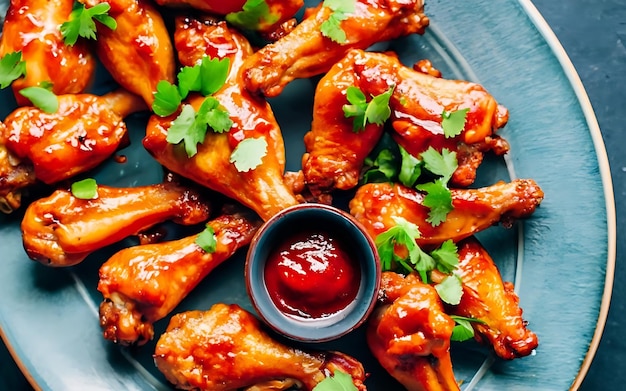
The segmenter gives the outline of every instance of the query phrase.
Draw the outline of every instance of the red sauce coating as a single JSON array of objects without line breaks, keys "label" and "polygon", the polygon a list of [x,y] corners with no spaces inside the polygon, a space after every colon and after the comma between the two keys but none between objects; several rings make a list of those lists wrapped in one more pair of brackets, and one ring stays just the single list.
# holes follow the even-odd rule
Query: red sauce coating
[{"label": "red sauce coating", "polygon": [[323,318],[339,312],[346,307],[355,299],[359,286],[359,272],[356,262],[342,246],[343,244],[325,233],[314,233],[305,231],[297,233],[291,236],[271,252],[265,267],[265,278],[267,287],[273,302],[284,313],[303,318]]}]

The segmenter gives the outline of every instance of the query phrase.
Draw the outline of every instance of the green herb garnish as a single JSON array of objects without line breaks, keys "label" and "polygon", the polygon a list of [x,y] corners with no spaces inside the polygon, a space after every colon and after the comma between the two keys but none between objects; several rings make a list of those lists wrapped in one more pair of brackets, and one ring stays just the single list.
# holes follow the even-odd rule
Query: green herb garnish
[{"label": "green herb garnish", "polygon": [[323,6],[329,8],[332,12],[327,20],[322,23],[320,30],[323,35],[335,42],[342,44],[348,40],[345,32],[341,27],[341,21],[347,19],[349,13],[355,13],[355,0],[325,0]]},{"label": "green herb garnish", "polygon": [[230,162],[233,163],[239,172],[247,172],[254,169],[262,163],[262,159],[267,153],[268,144],[265,138],[260,137],[258,138],[247,138],[241,141],[233,151],[230,157]]},{"label": "green herb garnish", "polygon": [[0,88],[3,89],[7,87],[14,81],[21,77],[26,75],[26,63],[22,58],[22,54],[21,50],[16,52],[12,52],[5,55],[0,59]]},{"label": "green herb garnish", "polygon": [[211,225],[206,225],[205,229],[201,232],[198,235],[195,242],[198,246],[202,248],[205,252],[210,253],[214,253],[216,249],[217,243],[214,230]]},{"label": "green herb garnish", "polygon": [[96,34],[97,28],[94,19],[114,31],[117,27],[117,23],[114,18],[107,14],[111,7],[107,2],[100,3],[91,8],[87,8],[82,4],[76,1],[74,8],[70,14],[69,20],[60,25],[60,30],[66,44],[71,46],[75,44],[79,37],[96,40]]},{"label": "green herb garnish", "polygon": [[347,118],[353,117],[353,131],[356,133],[363,131],[368,123],[372,124],[383,125],[390,116],[391,112],[389,105],[389,101],[395,87],[396,86],[392,86],[385,92],[375,96],[368,103],[365,94],[357,87],[351,86],[347,88],[346,97],[350,104],[343,105],[344,116]]},{"label": "green herb garnish", "polygon": [[98,198],[98,186],[96,180],[92,178],[88,178],[72,183],[70,190],[73,196],[80,199],[85,199],[85,200]]},{"label": "green herb garnish", "polygon": [[243,6],[241,11],[230,13],[225,16],[225,19],[230,23],[241,28],[254,30],[259,28],[262,23],[272,24],[279,20],[278,16],[271,13],[270,8],[265,0],[247,0]]},{"label": "green herb garnish", "polygon": [[449,316],[454,320],[456,324],[453,329],[452,333],[451,340],[454,341],[460,342],[468,340],[474,337],[474,330],[471,323],[477,323],[484,324],[485,322],[479,319],[473,318],[454,315]]},{"label": "green herb garnish", "polygon": [[354,384],[353,380],[351,375],[347,373],[340,370],[335,370],[333,376],[329,376],[324,379],[314,387],[312,391],[357,391],[358,389]]},{"label": "green herb garnish", "polygon": [[450,138],[458,136],[463,130],[466,122],[466,118],[469,108],[464,109],[460,109],[452,112],[448,112],[444,110],[442,114],[442,120],[441,124],[444,134],[445,138]]},{"label": "green herb garnish", "polygon": [[41,87],[37,86],[27,87],[19,91],[20,94],[30,100],[34,106],[47,113],[53,113],[57,112],[59,105],[58,101],[58,97],[48,88]]}]

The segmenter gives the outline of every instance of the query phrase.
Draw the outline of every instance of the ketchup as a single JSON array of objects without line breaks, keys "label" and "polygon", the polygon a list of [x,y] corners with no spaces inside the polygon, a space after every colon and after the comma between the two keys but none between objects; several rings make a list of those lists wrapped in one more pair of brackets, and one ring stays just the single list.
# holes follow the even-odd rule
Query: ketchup
[{"label": "ketchup", "polygon": [[275,305],[284,313],[303,318],[323,318],[339,312],[346,307],[355,299],[359,286],[360,276],[356,262],[345,249],[342,244],[326,233],[310,232],[305,231],[292,235],[270,253],[265,268],[265,280],[271,298]]}]

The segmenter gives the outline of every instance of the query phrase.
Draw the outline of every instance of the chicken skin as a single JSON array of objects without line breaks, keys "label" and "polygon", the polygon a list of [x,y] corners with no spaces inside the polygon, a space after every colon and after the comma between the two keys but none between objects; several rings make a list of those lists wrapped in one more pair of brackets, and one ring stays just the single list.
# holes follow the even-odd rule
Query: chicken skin
[{"label": "chicken skin", "polygon": [[73,46],[65,45],[59,26],[68,20],[74,4],[73,0],[11,0],[8,9],[0,38],[0,57],[16,52],[21,52],[22,58],[25,62],[26,72],[25,76],[14,81],[12,87],[18,106],[29,105],[30,101],[18,92],[24,88],[44,85],[51,82],[53,92],[57,95],[79,93],[83,92],[92,80],[95,68],[95,61],[84,41],[77,42]]},{"label": "chicken skin", "polygon": [[21,159],[16,156],[6,147],[8,134],[5,124],[0,122],[0,212],[7,214],[11,213],[21,206],[22,200],[22,190],[36,183],[36,179],[33,166],[28,160]]},{"label": "chicken skin", "polygon": [[[97,39],[95,43],[97,55],[104,66],[119,85],[143,98],[148,107],[151,107],[158,82],[164,80],[171,82],[175,81],[175,63],[172,43],[161,14],[148,0],[106,0],[111,7],[109,14],[117,21],[117,28],[113,30],[106,28],[98,28]],[[85,6],[92,7],[105,1],[100,0],[80,0]]]},{"label": "chicken skin", "polygon": [[105,298],[100,306],[100,322],[106,339],[124,345],[136,344],[140,346],[153,338],[153,323],[167,316],[197,285],[206,276],[214,269],[232,256],[236,251],[250,242],[260,223],[257,218],[250,218],[242,213],[221,215],[207,224],[213,229],[216,244],[214,252],[204,251],[196,242],[198,234],[172,241],[135,246],[124,249],[115,254],[100,267],[98,289]]},{"label": "chicken skin", "polygon": [[366,333],[368,345],[373,354],[387,372],[401,383],[409,391],[438,391],[459,390],[452,368],[450,353],[450,340],[455,323],[445,312],[437,292],[432,286],[422,283],[415,273],[405,276],[391,272],[383,272],[379,298],[380,305],[368,321]]},{"label": "chicken skin", "polygon": [[189,6],[195,9],[216,15],[226,16],[228,21],[237,22],[232,18],[239,16],[247,21],[246,26],[239,26],[247,29],[270,33],[278,28],[293,17],[301,9],[304,4],[304,0],[265,0],[264,2],[267,6],[267,15],[255,15],[254,20],[249,21],[254,11],[245,12],[244,5],[250,1],[242,0],[230,0],[226,1],[214,0],[155,0],[160,5],[178,7],[184,5]]},{"label": "chicken skin", "polygon": [[340,21],[340,28],[346,35],[345,42],[337,42],[322,33],[322,25],[331,18],[333,11],[322,3],[314,9],[308,10],[306,18],[288,34],[276,41],[263,47],[247,60],[244,66],[244,79],[246,88],[253,93],[273,97],[279,95],[287,84],[297,78],[306,78],[325,73],[352,48],[365,49],[377,42],[393,39],[415,33],[423,33],[429,22],[423,11],[423,0],[356,0],[354,13],[347,14],[345,19]]},{"label": "chicken skin", "polygon": [[[498,154],[508,152],[508,144],[493,133],[505,124],[509,113],[480,85],[466,81],[441,79],[406,67],[393,55],[355,50],[351,51],[322,78],[316,88],[311,131],[306,134],[304,139],[307,152],[303,157],[303,170],[308,187],[314,195],[327,193],[335,189],[346,190],[357,186],[364,160],[374,147],[382,134],[383,125],[367,124],[364,130],[359,132],[353,131],[353,118],[345,118],[343,106],[347,104],[346,91],[351,86],[357,87],[367,96],[377,96],[393,88],[389,103],[393,138],[412,155],[418,156],[432,146],[439,152],[444,148],[457,153],[458,166],[449,183],[464,187],[473,183],[484,152],[491,150]],[[465,127],[457,137],[445,137],[441,125],[443,111],[450,112],[468,108]]]},{"label": "chicken skin", "polygon": [[361,223],[370,234],[374,238],[396,225],[393,217],[401,217],[418,226],[421,234],[416,240],[419,246],[431,247],[439,245],[449,239],[457,242],[498,223],[509,227],[514,220],[529,217],[540,204],[543,198],[543,191],[532,179],[517,179],[509,183],[501,182],[478,189],[451,189],[453,209],[441,224],[434,226],[427,222],[429,208],[423,205],[424,194],[418,191],[399,184],[381,183],[372,183],[361,186],[349,204],[350,212]]},{"label": "chicken skin", "polygon": [[158,369],[179,389],[217,391],[236,390],[258,385],[249,389],[262,390],[288,390],[293,384],[305,391],[310,391],[325,378],[337,370],[350,374],[356,387],[362,391],[366,389],[363,383],[365,376],[362,364],[348,355],[338,352],[308,352],[286,346],[274,340],[260,328],[259,321],[254,316],[237,305],[215,304],[207,311],[190,311],[173,316],[166,331],[160,338],[155,349],[154,358]]},{"label": "chicken skin", "polygon": [[[265,100],[252,96],[241,87],[240,67],[243,59],[253,52],[249,44],[243,36],[227,27],[226,23],[200,22],[189,19],[178,19],[175,40],[181,63],[186,66],[192,66],[205,55],[230,59],[230,72],[225,85],[213,95],[228,112],[233,124],[229,132],[217,133],[209,129],[203,142],[197,146],[197,154],[189,158],[182,147],[168,142],[166,134],[177,114],[167,117],[151,116],[143,144],[155,159],[170,170],[242,203],[257,212],[264,221],[284,208],[297,204],[298,200],[284,180],[285,152],[281,131],[270,106]],[[231,160],[232,154],[241,142],[252,138],[264,140],[267,145],[261,164],[247,171],[240,171]],[[199,94],[191,94],[186,101],[197,111],[204,100]],[[205,51],[198,50],[201,46]]]},{"label": "chicken skin", "polygon": [[503,359],[512,359],[529,355],[538,346],[538,339],[536,334],[526,328],[526,323],[522,317],[522,310],[519,306],[519,298],[514,291],[513,283],[503,282],[497,267],[488,253],[476,239],[470,238],[459,243],[459,263],[455,272],[462,280],[463,292],[460,303],[455,306],[450,306],[449,313],[460,316],[478,319],[484,323],[472,322],[476,339],[492,346],[496,354]]},{"label": "chicken skin", "polygon": [[79,199],[67,190],[57,190],[48,197],[37,200],[30,204],[26,210],[21,226],[24,248],[30,258],[50,266],[59,267],[74,265],[82,261],[92,252],[130,236],[135,235],[163,221],[170,220],[187,225],[197,224],[207,220],[209,216],[209,205],[199,193],[171,182],[160,184],[131,188],[117,188],[99,185],[97,199]]}]

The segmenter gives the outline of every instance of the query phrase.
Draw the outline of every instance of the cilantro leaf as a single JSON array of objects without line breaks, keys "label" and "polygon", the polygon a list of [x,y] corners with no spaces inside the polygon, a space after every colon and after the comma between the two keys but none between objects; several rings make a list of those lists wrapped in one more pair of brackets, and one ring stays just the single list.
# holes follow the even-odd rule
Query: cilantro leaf
[{"label": "cilantro leaf", "polygon": [[26,75],[26,63],[22,58],[22,54],[21,50],[16,52],[12,52],[5,55],[0,59],[0,89],[3,89],[7,87],[14,81],[21,77]]},{"label": "cilantro leaf", "polygon": [[178,85],[178,92],[182,99],[185,99],[190,91],[200,91],[202,87],[202,80],[200,76],[201,67],[197,66],[190,67],[186,66],[181,69],[177,75]]},{"label": "cilantro leaf", "polygon": [[358,87],[351,86],[346,89],[346,97],[349,103],[342,106],[343,111],[346,118],[354,117],[353,122],[353,131],[357,133],[365,129],[367,123],[382,125],[391,116],[391,110],[389,106],[389,101],[395,87],[396,86],[392,86],[386,91],[374,97],[368,103],[364,94]]},{"label": "cilantro leaf", "polygon": [[214,230],[212,226],[206,225],[205,229],[196,237],[195,243],[200,247],[207,253],[214,253],[216,249],[217,243]]},{"label": "cilantro leaf", "polygon": [[459,342],[465,341],[469,339],[473,338],[474,334],[472,323],[484,324],[485,322],[479,319],[454,315],[450,315],[450,318],[454,320],[456,324],[453,329],[452,333],[451,340]]},{"label": "cilantro leaf", "polygon": [[204,56],[200,64],[200,69],[201,87],[199,91],[204,97],[215,93],[223,86],[227,79],[230,66],[230,62],[229,58],[217,59]]},{"label": "cilantro leaf", "polygon": [[166,139],[168,143],[175,144],[182,142],[184,142],[185,147],[188,157],[194,156],[197,152],[197,144],[203,141],[206,134],[206,124],[203,126],[196,121],[197,116],[194,108],[188,104],[184,104],[179,115],[172,123],[168,131]]},{"label": "cilantro leaf", "polygon": [[456,156],[456,152],[452,152],[445,148],[440,153],[431,146],[426,151],[422,152],[420,156],[424,164],[425,169],[434,174],[443,177],[446,183],[452,176],[458,166],[458,162]]},{"label": "cilantro leaf", "polygon": [[444,134],[445,138],[450,138],[458,136],[463,130],[466,122],[466,118],[469,108],[464,109],[460,109],[452,112],[448,112],[444,110],[442,114],[442,120],[441,124]]},{"label": "cilantro leaf", "polygon": [[453,274],[448,276],[440,283],[434,286],[439,295],[442,300],[446,303],[452,305],[458,305],[460,301],[463,294],[462,283],[460,278],[457,274]]},{"label": "cilantro leaf", "polygon": [[437,264],[437,269],[442,272],[448,274],[452,273],[456,268],[459,262],[458,247],[450,238],[444,242],[442,244],[439,248],[432,251],[431,256],[436,260]]},{"label": "cilantro leaf", "polygon": [[358,389],[354,384],[352,377],[347,373],[340,370],[335,370],[333,376],[329,376],[324,379],[315,386],[312,391],[357,391]]},{"label": "cilantro leaf", "polygon": [[432,226],[437,226],[446,219],[448,213],[453,210],[452,199],[451,193],[444,182],[441,178],[432,182],[421,184],[416,186],[417,189],[425,192],[426,194],[422,202],[422,204],[430,209],[427,220]]},{"label": "cilantro leaf", "polygon": [[355,0],[325,0],[323,6],[329,8],[332,12],[327,20],[322,23],[320,27],[321,34],[334,41],[341,44],[347,42],[347,37],[345,32],[341,27],[341,21],[346,19],[348,14],[355,12]]},{"label": "cilantro leaf", "polygon": [[[402,260],[397,255],[395,250],[397,246],[405,246],[410,255],[418,246],[414,240],[421,236],[419,229],[416,225],[408,221],[402,217],[393,216],[393,220],[397,224],[378,235],[375,239],[375,243],[377,247],[383,271],[393,270],[394,263]],[[414,253],[409,257],[414,259],[419,257],[419,253]],[[409,267],[407,271],[413,270]]]},{"label": "cilantro leaf", "polygon": [[172,114],[177,111],[182,101],[182,98],[178,88],[174,85],[165,80],[162,80],[157,83],[156,89],[158,90],[154,94],[154,100],[152,106],[153,112],[159,116],[164,117]]},{"label": "cilantro leaf", "polygon": [[371,158],[366,158],[364,163],[370,167],[363,175],[363,183],[392,181],[397,176],[396,157],[390,149],[385,148],[385,149],[380,150],[376,157],[372,162]]},{"label": "cilantro leaf", "polygon": [[272,14],[270,8],[265,0],[247,0],[243,6],[241,11],[227,14],[224,18],[230,23],[240,28],[256,30],[263,23],[272,24],[279,20],[279,16]]},{"label": "cilantro leaf", "polygon": [[230,162],[233,163],[239,172],[247,172],[256,168],[262,163],[262,159],[267,153],[268,142],[264,138],[260,137],[258,138],[248,138],[241,141],[233,151],[230,158]]},{"label": "cilantro leaf", "polygon": [[399,181],[404,185],[408,187],[412,187],[416,182],[421,175],[421,171],[422,161],[419,159],[408,153],[405,149],[400,146],[401,162],[400,172],[398,178]]},{"label": "cilantro leaf", "polygon": [[58,109],[59,105],[57,96],[50,90],[43,87],[34,86],[32,87],[27,87],[20,90],[19,93],[30,100],[34,106],[47,113],[55,113]]},{"label": "cilantro leaf", "polygon": [[80,199],[94,199],[98,198],[98,186],[95,179],[92,178],[88,178],[83,180],[72,183],[70,190],[73,196]]},{"label": "cilantro leaf", "polygon": [[61,24],[60,30],[66,44],[72,46],[76,43],[79,37],[90,39],[96,39],[96,34],[97,28],[94,19],[105,26],[112,30],[117,29],[117,23],[114,18],[110,17],[108,13],[110,6],[107,2],[100,3],[93,7],[87,8],[82,4],[77,2],[70,14],[69,20]]}]

